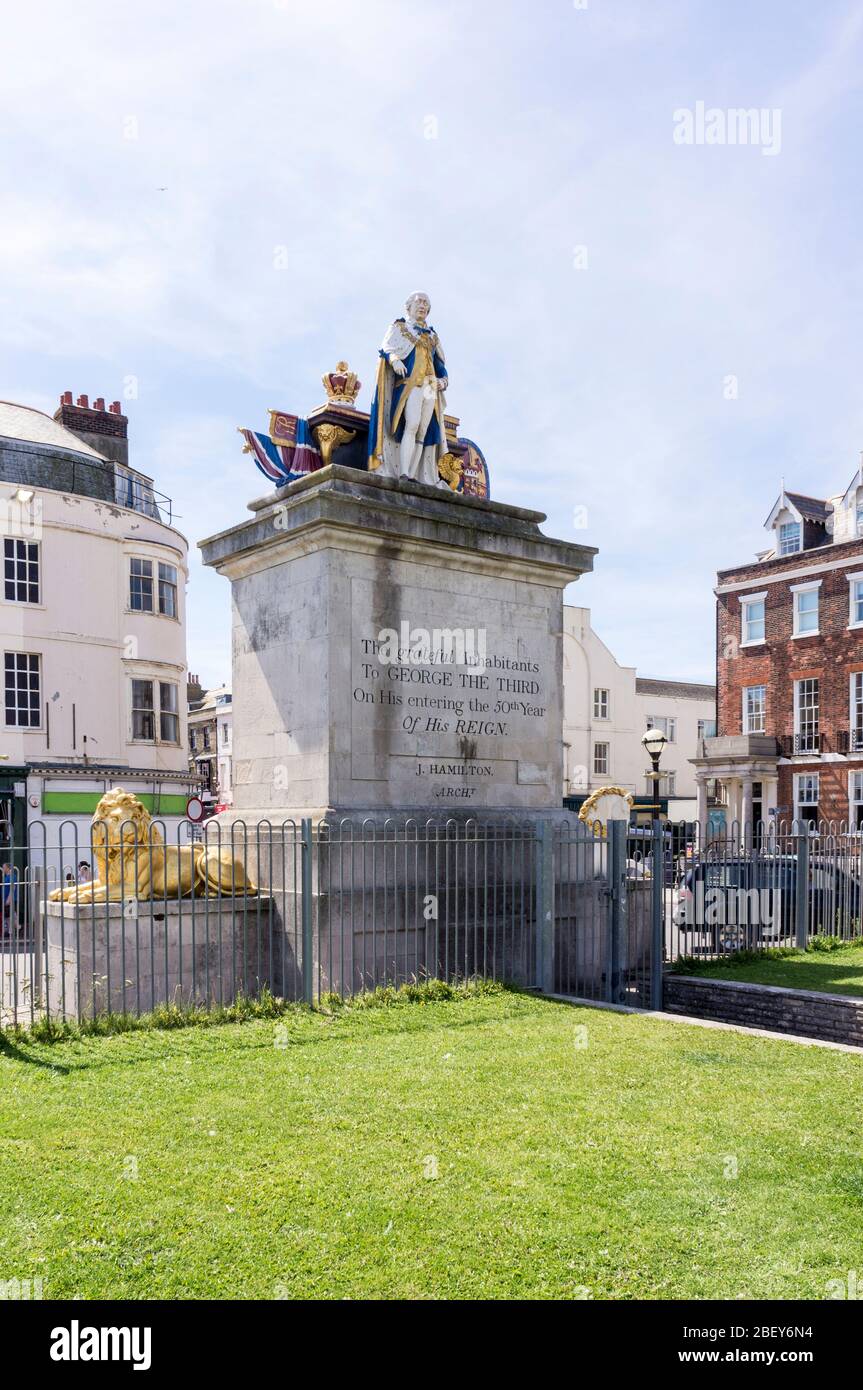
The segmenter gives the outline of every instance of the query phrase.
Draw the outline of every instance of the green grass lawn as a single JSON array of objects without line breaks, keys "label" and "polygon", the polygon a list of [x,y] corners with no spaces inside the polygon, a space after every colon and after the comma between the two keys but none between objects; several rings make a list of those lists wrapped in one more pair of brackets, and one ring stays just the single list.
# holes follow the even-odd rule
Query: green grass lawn
[{"label": "green grass lawn", "polygon": [[715,978],[848,995],[863,995],[863,944],[830,952],[810,951],[797,951],[775,958],[765,956],[760,959],[738,964],[699,962],[689,973]]},{"label": "green grass lawn", "polygon": [[141,1032],[51,1045],[7,1040],[0,1051],[0,1278],[42,1278],[45,1298],[574,1298],[673,1298],[824,1298],[827,1282],[863,1267],[863,1157],[860,1138],[863,1061],[849,1054],[502,993],[440,1004],[411,1004],[171,1032]]}]

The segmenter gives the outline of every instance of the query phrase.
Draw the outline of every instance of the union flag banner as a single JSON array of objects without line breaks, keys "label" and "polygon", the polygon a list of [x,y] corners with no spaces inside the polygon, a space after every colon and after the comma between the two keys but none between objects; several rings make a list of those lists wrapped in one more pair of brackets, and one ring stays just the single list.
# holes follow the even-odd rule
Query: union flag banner
[{"label": "union flag banner", "polygon": [[321,454],[315,443],[306,419],[273,411],[271,415],[271,435],[239,427],[239,431],[245,440],[244,452],[251,454],[257,467],[266,477],[279,486],[322,467]]}]

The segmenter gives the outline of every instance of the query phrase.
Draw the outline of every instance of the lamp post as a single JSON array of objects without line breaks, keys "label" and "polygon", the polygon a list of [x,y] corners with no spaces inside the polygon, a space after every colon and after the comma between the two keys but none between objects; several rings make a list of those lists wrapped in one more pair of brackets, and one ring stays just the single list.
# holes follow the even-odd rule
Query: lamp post
[{"label": "lamp post", "polygon": [[653,800],[653,819],[660,820],[659,780],[660,780],[659,764],[661,756],[667,741],[666,735],[656,728],[649,728],[642,738],[642,743],[651,759],[653,769],[649,776],[653,782],[654,791]]}]

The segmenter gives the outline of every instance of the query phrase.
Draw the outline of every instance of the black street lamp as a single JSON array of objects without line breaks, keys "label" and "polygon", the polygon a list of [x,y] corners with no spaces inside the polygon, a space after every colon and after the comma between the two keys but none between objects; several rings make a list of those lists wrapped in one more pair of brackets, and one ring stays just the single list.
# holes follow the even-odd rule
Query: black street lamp
[{"label": "black street lamp", "polygon": [[660,820],[660,810],[659,783],[660,779],[659,764],[662,753],[667,742],[666,735],[656,728],[649,728],[642,738],[642,743],[651,759],[653,769],[649,776],[653,782],[654,791],[653,802],[653,819]]}]

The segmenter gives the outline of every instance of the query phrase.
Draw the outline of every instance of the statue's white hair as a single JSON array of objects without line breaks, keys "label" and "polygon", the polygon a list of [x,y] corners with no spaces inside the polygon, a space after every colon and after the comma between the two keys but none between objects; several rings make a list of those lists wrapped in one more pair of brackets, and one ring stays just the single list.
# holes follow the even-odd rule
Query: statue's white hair
[{"label": "statue's white hair", "polygon": [[412,313],[413,305],[418,298],[421,298],[430,304],[430,297],[426,292],[420,291],[416,291],[409,296],[405,303],[405,307],[409,314]]}]

